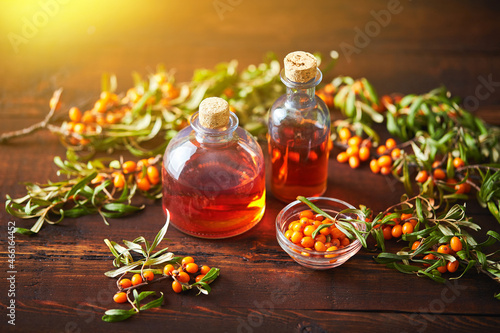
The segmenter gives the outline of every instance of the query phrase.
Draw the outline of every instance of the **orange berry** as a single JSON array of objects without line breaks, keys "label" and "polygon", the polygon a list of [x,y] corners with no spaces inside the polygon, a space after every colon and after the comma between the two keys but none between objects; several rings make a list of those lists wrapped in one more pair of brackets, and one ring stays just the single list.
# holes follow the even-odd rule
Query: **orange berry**
[{"label": "orange berry", "polygon": [[134,286],[142,283],[143,281],[142,276],[139,274],[134,274],[131,279],[132,283]]},{"label": "orange berry", "polygon": [[339,130],[339,138],[343,141],[348,141],[351,137],[351,133],[349,129],[345,127],[344,127]]},{"label": "orange berry", "polygon": [[153,272],[148,270],[149,271],[144,271],[143,274],[144,278],[148,281],[152,281],[154,278],[154,274]]},{"label": "orange berry", "polygon": [[305,228],[303,224],[299,222],[295,223],[292,230],[295,231],[302,232],[304,229]]},{"label": "orange berry", "polygon": [[[422,258],[425,260],[435,260],[436,258],[433,254],[429,254],[425,256]],[[422,264],[426,267],[428,267],[431,265],[427,263]]]},{"label": "orange berry", "polygon": [[384,166],[380,168],[380,173],[384,175],[389,175],[391,173],[392,169],[392,167],[390,166]]},{"label": "orange berry", "polygon": [[141,178],[136,181],[137,182],[137,186],[140,190],[145,191],[149,191],[151,187],[151,185],[148,179],[144,177],[145,178]]},{"label": "orange berry", "polygon": [[85,124],[81,123],[76,123],[73,128],[73,131],[76,133],[81,134],[85,132],[86,128]]},{"label": "orange berry", "polygon": [[119,280],[119,285],[123,288],[125,289],[131,287],[132,285],[132,283],[130,279],[126,278]]},{"label": "orange berry", "polygon": [[[341,246],[346,246],[350,244],[350,242],[349,238],[346,237],[344,238],[340,241]],[[333,241],[332,244],[333,246]]]},{"label": "orange berry", "polygon": [[433,168],[437,168],[441,165],[441,161],[437,160],[435,160],[432,164],[432,168],[435,169]]},{"label": "orange berry", "polygon": [[184,283],[188,283],[190,279],[190,277],[188,273],[184,272],[179,272],[179,273],[176,278],[177,278],[178,281]]},{"label": "orange berry", "polygon": [[388,138],[386,141],[385,145],[388,150],[392,149],[396,147],[396,141],[392,138]]},{"label": "orange berry", "polygon": [[450,253],[450,249],[449,245],[445,244],[440,246],[439,247],[437,251],[439,253],[448,254]]},{"label": "orange berry", "polygon": [[324,243],[320,241],[316,241],[314,245],[314,249],[319,252],[325,251],[326,249],[326,248]]},{"label": "orange berry", "polygon": [[205,265],[203,265],[200,270],[200,273],[204,275],[205,275],[209,272],[211,268],[209,266]]},{"label": "orange berry", "polygon": [[175,269],[173,265],[169,264],[168,264],[166,265],[165,266],[163,272],[164,275],[172,275],[172,273]]},{"label": "orange berry", "polygon": [[75,122],[80,122],[82,118],[82,113],[78,107],[71,107],[68,113],[70,120],[74,121]]},{"label": "orange berry", "polygon": [[401,213],[400,219],[401,221],[409,219],[413,217],[414,216],[410,213],[403,213],[402,215]]},{"label": "orange berry", "polygon": [[470,184],[469,184],[466,182],[463,183],[455,185],[455,190],[457,194],[465,194],[470,192],[471,188]]},{"label": "orange berry", "polygon": [[290,239],[293,243],[298,244],[302,240],[303,236],[302,232],[298,231],[294,231]]},{"label": "orange berry", "polygon": [[379,173],[380,171],[380,166],[379,166],[377,161],[376,159],[372,159],[370,162],[370,168],[373,173]]},{"label": "orange berry", "polygon": [[428,178],[428,174],[426,170],[422,170],[420,171],[419,171],[415,179],[417,182],[422,183],[426,182]]},{"label": "orange berry", "polygon": [[401,150],[398,148],[394,148],[391,152],[391,157],[394,161],[395,160],[401,156]]},{"label": "orange berry", "polygon": [[387,155],[382,155],[384,156],[380,156],[377,161],[378,165],[382,168],[383,167],[388,167],[392,165],[392,161],[391,157]]},{"label": "orange berry", "polygon": [[49,102],[49,105],[51,109],[55,109],[56,110],[60,108],[61,104],[60,100],[59,102],[58,100],[56,105],[56,98],[54,97],[52,97]]},{"label": "orange berry", "polygon": [[421,242],[419,241],[415,241],[412,245],[411,250],[415,250],[414,251],[419,247]]},{"label": "orange berry", "polygon": [[370,149],[367,147],[361,147],[359,150],[359,159],[362,161],[367,161],[370,157]]},{"label": "orange berry", "polygon": [[318,242],[326,243],[326,236],[321,234],[319,234],[315,237],[315,241],[320,241]]},{"label": "orange berry", "polygon": [[91,180],[91,184],[98,184],[103,182],[105,178],[103,175],[99,174]]},{"label": "orange berry", "polygon": [[177,281],[173,281],[172,284],[172,288],[175,293],[179,293],[182,292],[182,285]]},{"label": "orange berry", "polygon": [[305,218],[312,219],[314,217],[314,213],[310,210],[304,210],[299,213],[299,218]]},{"label": "orange berry", "polygon": [[97,100],[94,105],[94,110],[97,112],[102,113],[106,112],[106,105],[105,101],[101,100]]},{"label": "orange berry", "polygon": [[463,247],[462,243],[458,237],[457,236],[453,236],[450,241],[450,245],[451,249],[455,252],[457,252],[461,251]]},{"label": "orange berry", "polygon": [[[339,249],[335,246],[333,246],[328,248],[327,248],[326,252],[332,252],[337,250]],[[333,254],[329,255],[325,255],[325,258],[332,258],[338,256],[337,254]]]},{"label": "orange berry", "polygon": [[448,272],[452,273],[455,272],[459,268],[459,264],[458,260],[456,260],[452,262],[451,261],[447,263],[446,267],[448,271]]},{"label": "orange berry", "polygon": [[445,263],[445,265],[437,267],[437,270],[441,273],[446,273],[447,271],[447,266]]},{"label": "orange berry", "polygon": [[433,175],[434,179],[441,180],[446,179],[446,174],[444,170],[440,168],[438,168],[434,170]]},{"label": "orange berry", "polygon": [[313,225],[309,225],[305,227],[303,232],[304,234],[304,236],[311,236],[314,231],[316,230],[316,226]]},{"label": "orange berry", "polygon": [[293,230],[292,230],[288,229],[290,230],[285,231],[284,235],[286,239],[287,238],[289,240],[290,240],[293,233]]},{"label": "orange berry", "polygon": [[349,157],[346,152],[340,152],[337,156],[337,161],[340,163],[344,163],[348,161]]},{"label": "orange berry", "polygon": [[82,116],[81,119],[82,122],[85,123],[91,123],[95,122],[95,118],[93,114],[89,111],[85,111]]},{"label": "orange berry", "polygon": [[321,234],[325,236],[328,236],[331,232],[331,231],[330,227],[325,227],[319,231],[320,233]]},{"label": "orange berry", "polygon": [[359,146],[362,141],[361,137],[360,137],[356,135],[357,136],[352,136],[348,141],[348,146]]},{"label": "orange berry", "polygon": [[127,161],[122,164],[123,173],[124,172],[126,174],[134,172],[136,169],[136,163],[133,161]]},{"label": "orange berry", "polygon": [[382,155],[386,152],[387,148],[385,145],[381,145],[377,147],[377,153],[378,155]]},{"label": "orange berry", "polygon": [[350,157],[353,156],[358,156],[359,154],[359,147],[357,146],[350,146],[346,149],[345,153]]},{"label": "orange berry", "polygon": [[383,236],[385,240],[390,240],[392,237],[392,230],[391,226],[384,226],[382,230],[383,230]]},{"label": "orange berry", "polygon": [[412,223],[408,222],[404,223],[404,224],[402,228],[402,233],[405,234],[409,234],[413,232],[414,231],[414,227]]},{"label": "orange berry", "polygon": [[106,122],[106,123],[110,124],[114,124],[118,122],[119,118],[115,114],[111,113],[107,113],[105,118]]},{"label": "orange berry", "polygon": [[306,236],[302,238],[300,242],[301,246],[303,246],[305,248],[312,248],[315,244],[315,242],[312,237],[308,236]]},{"label": "orange berry", "polygon": [[188,257],[184,257],[181,262],[182,266],[185,266],[190,263],[194,263],[194,258],[190,256],[186,256]]},{"label": "orange berry", "polygon": [[186,272],[193,274],[197,272],[198,270],[198,265],[195,263],[188,263],[185,268]]},{"label": "orange berry", "polygon": [[205,274],[201,274],[197,276],[196,275],[195,282],[199,282],[201,280],[205,277]]},{"label": "orange berry", "polygon": [[147,172],[148,180],[149,180],[151,184],[156,185],[160,180],[160,178],[158,170],[155,166],[150,166],[147,168]]},{"label": "orange berry", "polygon": [[358,157],[356,156],[350,156],[349,159],[349,166],[354,169],[354,168],[358,168],[360,164],[360,161]]},{"label": "orange berry", "polygon": [[391,232],[393,237],[395,238],[399,238],[402,234],[402,226],[398,224],[398,225],[393,226],[392,230]]},{"label": "orange berry", "polygon": [[453,160],[453,164],[455,168],[459,168],[465,166],[465,162],[459,157],[455,157]]},{"label": "orange berry", "polygon": [[113,297],[114,302],[119,303],[123,303],[127,302],[127,294],[124,292],[117,292]]},{"label": "orange berry", "polygon": [[123,174],[121,173],[117,173],[114,178],[113,181],[114,186],[117,188],[123,188],[125,184],[125,178]]}]

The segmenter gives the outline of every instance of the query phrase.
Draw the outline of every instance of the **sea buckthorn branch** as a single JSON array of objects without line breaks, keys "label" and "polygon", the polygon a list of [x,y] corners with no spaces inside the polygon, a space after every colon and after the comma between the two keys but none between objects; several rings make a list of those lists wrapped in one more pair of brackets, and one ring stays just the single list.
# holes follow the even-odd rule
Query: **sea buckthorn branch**
[{"label": "sea buckthorn branch", "polygon": [[16,232],[29,235],[38,233],[45,222],[52,224],[60,223],[64,218],[72,218],[92,214],[99,214],[107,225],[107,218],[116,218],[131,214],[143,209],[145,205],[133,205],[132,202],[139,194],[147,198],[156,199],[161,196],[161,184],[159,171],[157,166],[161,159],[161,155],[137,162],[132,161],[112,160],[106,166],[106,159],[94,159],[85,163],[77,160],[76,156],[68,151],[68,159],[63,161],[60,157],[56,156],[53,161],[59,168],[57,175],[65,175],[68,179],[55,182],[50,181],[46,184],[26,183],[27,194],[23,197],[14,199],[7,194],[5,208],[7,213],[22,219],[37,219],[32,228],[16,228]]},{"label": "sea buckthorn branch", "polygon": [[[151,244],[142,236],[132,241],[123,240],[124,247],[105,238],[105,243],[115,257],[112,264],[118,268],[104,273],[107,277],[118,278],[117,283],[118,290],[113,298],[116,303],[129,303],[133,308],[128,310],[120,309],[107,310],[102,318],[103,321],[112,322],[121,321],[127,319],[131,316],[147,309],[162,306],[163,294],[158,298],[142,306],[139,303],[146,297],[154,295],[154,291],[144,291],[139,294],[137,290],[150,284],[157,283],[167,279],[172,279],[172,290],[177,293],[195,288],[207,296],[211,291],[210,285],[219,275],[220,270],[204,265],[199,267],[192,257],[175,257],[172,252],[165,253],[167,248],[154,252],[154,251],[164,238],[170,222],[170,215],[167,210],[167,220]],[[144,257],[135,261],[132,257],[131,251]],[[194,284],[189,282],[192,278],[189,274],[197,274]],[[132,279],[124,278],[128,273],[133,273]],[[129,296],[133,294],[133,299]],[[162,267],[161,269],[153,267]],[[139,270],[135,269],[140,266]]]}]

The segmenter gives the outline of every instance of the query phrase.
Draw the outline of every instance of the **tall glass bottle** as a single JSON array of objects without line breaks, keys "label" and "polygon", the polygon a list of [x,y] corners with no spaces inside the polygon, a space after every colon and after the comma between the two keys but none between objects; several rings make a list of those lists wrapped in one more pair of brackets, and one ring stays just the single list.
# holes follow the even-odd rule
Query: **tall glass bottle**
[{"label": "tall glass bottle", "polygon": [[191,116],[190,125],[179,132],[170,142],[165,152],[162,171],[163,185],[163,207],[170,212],[171,224],[185,233],[202,238],[225,238],[241,234],[256,225],[261,219],[265,210],[265,170],[262,150],[254,138],[242,128],[238,126],[238,118],[234,113],[229,111],[229,104],[221,98],[212,97],[204,100],[200,105],[199,111]]},{"label": "tall glass bottle", "polygon": [[271,190],[274,196],[280,200],[289,202],[295,200],[298,195],[307,196],[319,196],[325,192],[327,184],[330,128],[330,113],[325,103],[315,95],[315,87],[322,81],[322,73],[317,67],[316,57],[309,53],[299,51],[288,54],[284,61],[284,68],[281,73],[281,79],[287,88],[286,94],[277,99],[270,110],[268,126],[268,147],[271,160]]}]

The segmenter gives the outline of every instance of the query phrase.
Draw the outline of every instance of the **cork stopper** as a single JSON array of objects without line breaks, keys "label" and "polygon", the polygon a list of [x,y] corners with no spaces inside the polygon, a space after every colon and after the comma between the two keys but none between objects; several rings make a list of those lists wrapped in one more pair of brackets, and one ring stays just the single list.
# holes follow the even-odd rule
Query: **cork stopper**
[{"label": "cork stopper", "polygon": [[210,97],[205,99],[200,103],[199,110],[199,119],[200,123],[203,127],[208,128],[214,129],[226,126],[229,122],[229,118],[230,114],[229,109],[229,105],[227,101],[221,98],[217,97]]},{"label": "cork stopper", "polygon": [[311,54],[306,52],[301,51],[297,51],[288,54],[284,60],[285,75],[287,79],[293,82],[303,83],[307,82],[316,77],[317,71],[317,62],[315,57]]}]

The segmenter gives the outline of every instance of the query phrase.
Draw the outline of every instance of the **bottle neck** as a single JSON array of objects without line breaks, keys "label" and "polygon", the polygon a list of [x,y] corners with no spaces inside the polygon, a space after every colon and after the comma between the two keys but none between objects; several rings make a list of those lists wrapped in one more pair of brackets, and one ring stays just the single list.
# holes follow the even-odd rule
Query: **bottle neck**
[{"label": "bottle neck", "polygon": [[281,80],[285,84],[286,88],[287,102],[296,107],[299,106],[307,106],[316,103],[315,98],[315,87],[320,83],[322,79],[322,75],[321,71],[317,68],[317,73],[315,78],[307,82],[302,83],[291,81],[287,78],[285,74],[285,70],[283,69],[280,74]]},{"label": "bottle neck", "polygon": [[191,116],[190,121],[190,126],[194,129],[195,133],[196,140],[200,143],[205,144],[219,144],[226,143],[232,140],[234,132],[238,126],[239,121],[236,115],[232,112],[230,112],[229,121],[228,125],[220,128],[213,129],[202,126],[199,121],[199,112],[196,112]]}]

